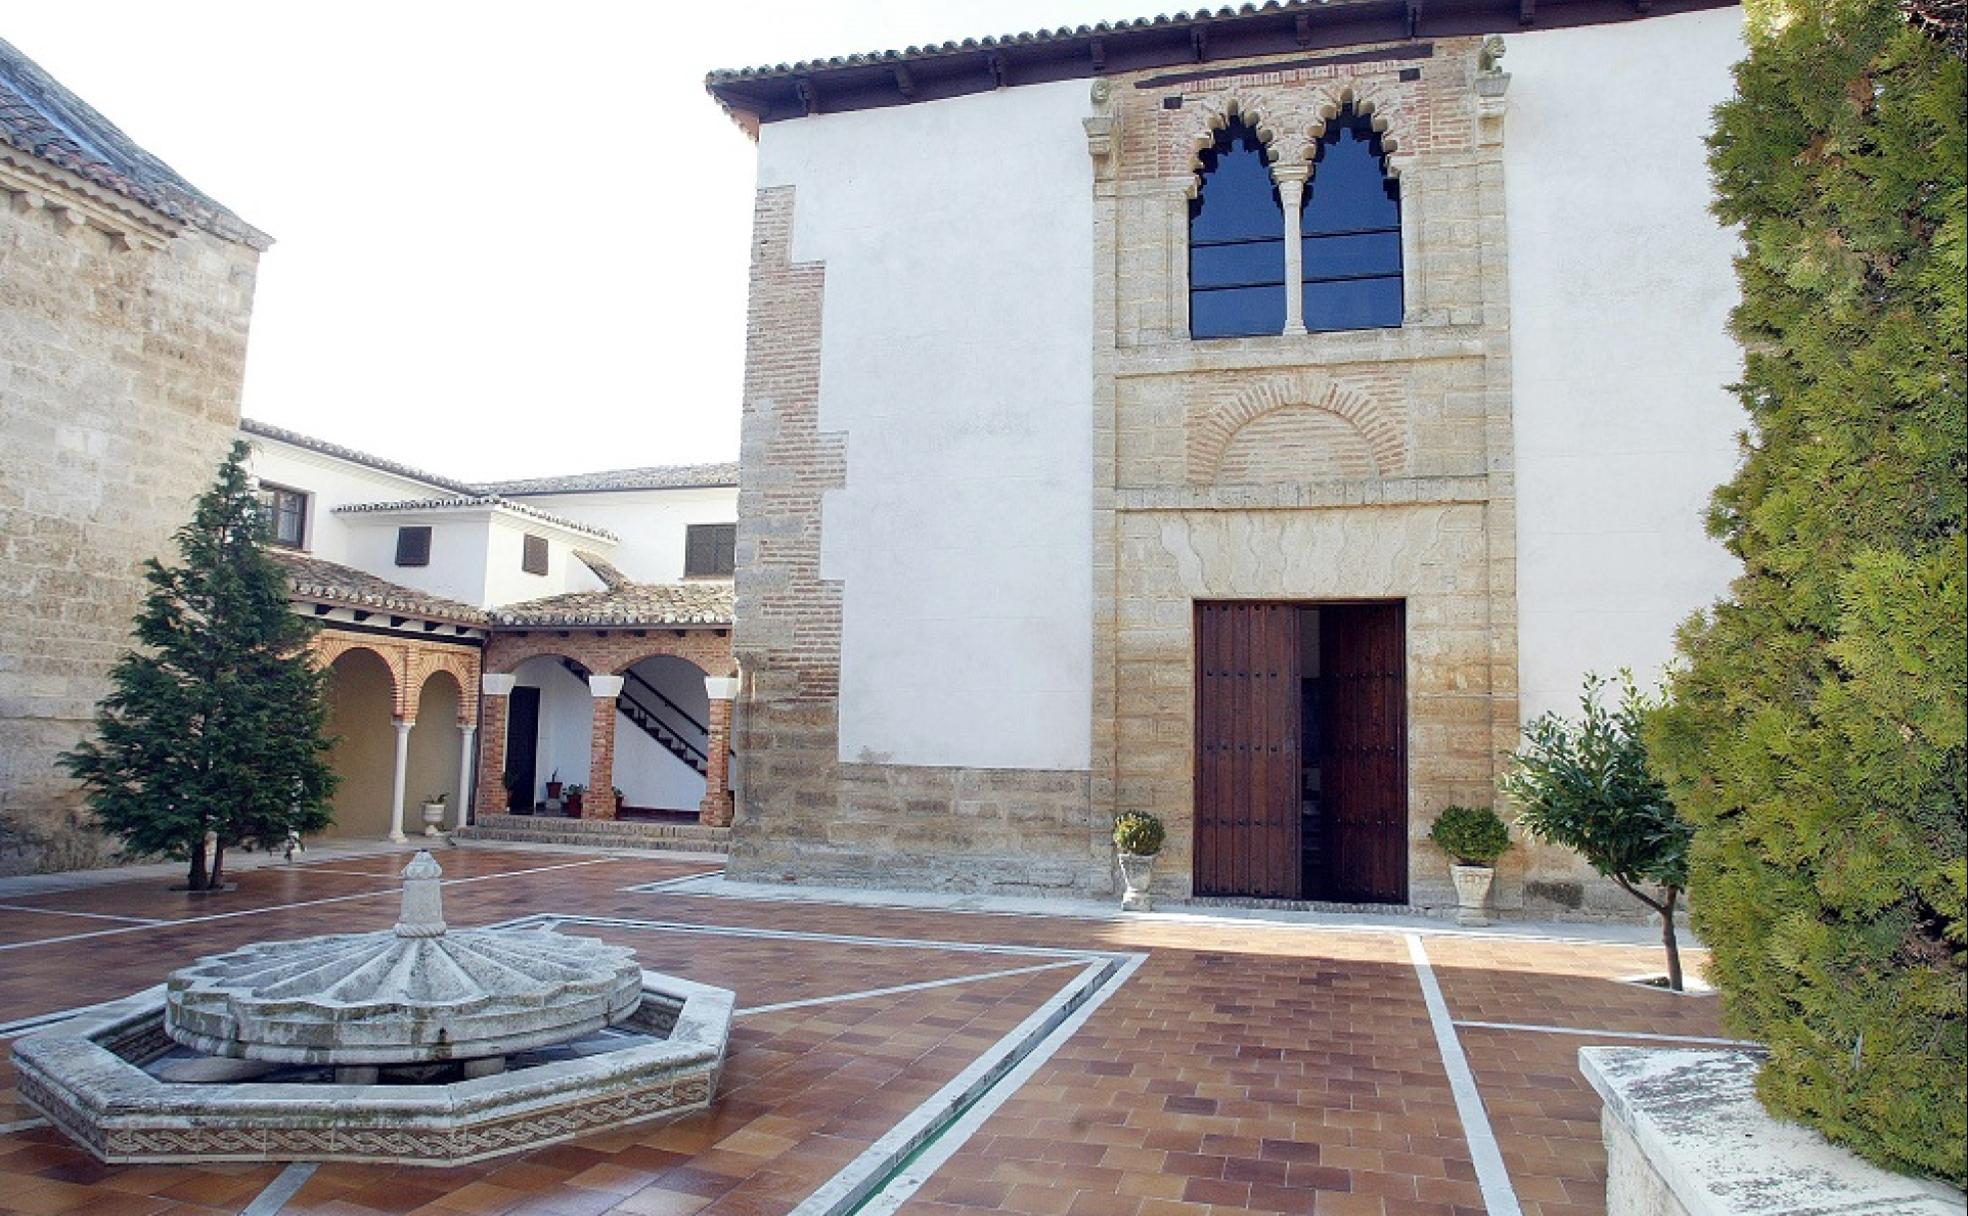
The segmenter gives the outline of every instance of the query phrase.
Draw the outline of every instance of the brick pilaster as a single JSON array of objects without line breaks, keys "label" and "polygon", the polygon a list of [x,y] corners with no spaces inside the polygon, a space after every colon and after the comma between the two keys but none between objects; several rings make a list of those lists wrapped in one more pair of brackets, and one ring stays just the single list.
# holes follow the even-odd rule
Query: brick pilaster
[{"label": "brick pilaster", "polygon": [[708,716],[706,789],[699,808],[701,825],[720,827],[729,826],[733,818],[733,802],[729,789],[729,761],[732,700],[714,695],[708,700]]},{"label": "brick pilaster", "polygon": [[473,803],[476,816],[504,814],[509,811],[509,797],[505,788],[503,769],[506,753],[510,696],[488,692],[480,700],[482,721],[478,750],[478,774],[475,786]]},{"label": "brick pilaster", "polygon": [[[593,700],[590,773],[587,792],[583,795],[581,817],[587,819],[614,820],[617,811],[612,785],[617,707],[614,695],[596,695]],[[616,689],[621,684],[617,678]]]}]

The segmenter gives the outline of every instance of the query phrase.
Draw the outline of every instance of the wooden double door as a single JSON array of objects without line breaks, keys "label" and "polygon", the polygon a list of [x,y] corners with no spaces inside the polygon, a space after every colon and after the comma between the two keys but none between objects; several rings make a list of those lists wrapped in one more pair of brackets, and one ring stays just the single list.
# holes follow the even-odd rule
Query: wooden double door
[{"label": "wooden double door", "polygon": [[1196,603],[1196,723],[1194,889],[1197,894],[1357,902],[1405,903],[1407,898],[1407,823],[1404,611],[1401,602],[1286,603],[1205,601]]}]

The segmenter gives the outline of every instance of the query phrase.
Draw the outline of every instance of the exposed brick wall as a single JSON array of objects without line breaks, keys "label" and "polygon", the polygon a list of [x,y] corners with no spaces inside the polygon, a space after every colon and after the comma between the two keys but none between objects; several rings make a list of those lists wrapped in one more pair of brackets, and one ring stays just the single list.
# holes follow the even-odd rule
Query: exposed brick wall
[{"label": "exposed brick wall", "polygon": [[145,590],[139,564],[148,557],[171,557],[170,533],[188,518],[193,499],[208,485],[236,429],[258,252],[193,229],[172,235],[48,182],[29,190],[18,166],[0,179],[0,718],[0,872],[90,864],[102,855],[98,836],[69,826],[81,807],[80,789],[56,768],[56,756],[84,737]]}]

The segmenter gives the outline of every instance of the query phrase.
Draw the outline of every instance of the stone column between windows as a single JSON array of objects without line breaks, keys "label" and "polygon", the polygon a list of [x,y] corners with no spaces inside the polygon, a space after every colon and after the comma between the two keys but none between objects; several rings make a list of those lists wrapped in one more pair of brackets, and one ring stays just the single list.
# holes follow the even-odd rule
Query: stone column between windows
[{"label": "stone column between windows", "polygon": [[591,740],[591,758],[588,788],[582,799],[581,818],[615,820],[617,811],[612,782],[618,697],[625,683],[625,677],[612,675],[589,675],[588,680],[593,700],[593,722]]},{"label": "stone column between windows", "polygon": [[484,726],[484,736],[478,757],[478,776],[473,793],[476,798],[475,814],[479,819],[489,814],[509,813],[510,808],[503,774],[509,725],[510,695],[517,682],[513,674],[487,674],[481,677],[481,716]]},{"label": "stone column between windows", "polygon": [[739,682],[737,678],[707,677],[705,682],[708,699],[708,728],[705,748],[707,761],[705,793],[700,803],[700,825],[728,828],[733,819],[733,802],[729,788],[730,727],[733,704]]},{"label": "stone column between windows", "polygon": [[1272,166],[1272,174],[1283,208],[1285,245],[1285,324],[1283,333],[1288,335],[1306,332],[1303,314],[1303,242],[1300,235],[1301,215],[1304,188],[1309,176],[1309,165],[1280,163]]},{"label": "stone column between windows", "polygon": [[394,843],[404,843],[407,838],[403,830],[409,735],[415,724],[413,718],[398,718],[393,721],[395,732],[391,804],[391,827],[387,838]]}]

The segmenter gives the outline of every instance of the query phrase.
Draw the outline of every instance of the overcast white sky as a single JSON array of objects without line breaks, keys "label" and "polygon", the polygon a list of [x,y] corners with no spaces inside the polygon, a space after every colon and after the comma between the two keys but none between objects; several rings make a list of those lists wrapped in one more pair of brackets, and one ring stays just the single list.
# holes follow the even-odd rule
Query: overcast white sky
[{"label": "overcast white sky", "polygon": [[734,458],[737,448],[754,147],[701,88],[705,71],[1151,14],[1150,0],[794,0],[492,3],[449,0],[319,2],[100,0],[90,3],[0,3],[0,33],[189,180],[278,241],[262,260],[245,391],[247,415],[464,478],[489,478]]}]

